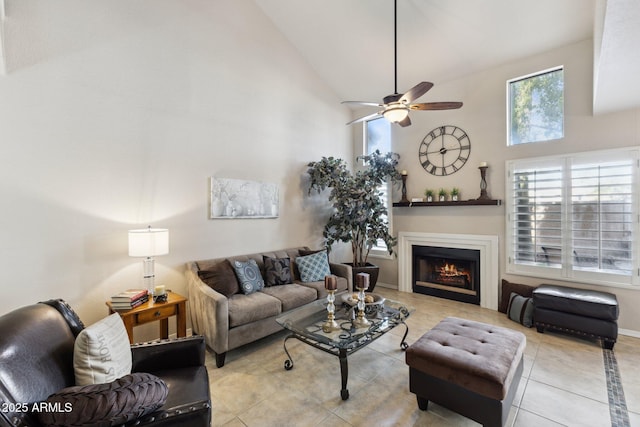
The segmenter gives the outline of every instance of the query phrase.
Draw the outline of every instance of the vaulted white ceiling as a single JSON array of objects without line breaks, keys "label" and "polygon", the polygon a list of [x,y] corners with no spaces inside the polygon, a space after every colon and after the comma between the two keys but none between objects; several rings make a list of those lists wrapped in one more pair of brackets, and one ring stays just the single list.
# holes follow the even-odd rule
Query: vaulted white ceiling
[{"label": "vaulted white ceiling", "polygon": [[[398,0],[398,92],[402,93],[418,82],[428,80],[438,84],[579,41],[593,38],[595,55],[594,112],[599,113],[640,107],[640,87],[634,79],[640,72],[640,2],[636,0]],[[290,0],[254,0],[342,100],[380,101],[383,96],[394,92],[393,19],[393,0],[334,0],[312,1]]]}]

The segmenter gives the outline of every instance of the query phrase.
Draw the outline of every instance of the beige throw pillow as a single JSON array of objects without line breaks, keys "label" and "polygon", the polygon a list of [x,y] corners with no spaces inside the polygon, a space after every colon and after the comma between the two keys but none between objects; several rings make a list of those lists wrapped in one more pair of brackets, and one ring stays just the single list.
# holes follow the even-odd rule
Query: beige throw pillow
[{"label": "beige throw pillow", "polygon": [[76,385],[83,385],[107,383],[131,373],[132,359],[129,339],[123,322],[119,314],[115,313],[82,330],[76,339],[74,349],[74,366]]}]

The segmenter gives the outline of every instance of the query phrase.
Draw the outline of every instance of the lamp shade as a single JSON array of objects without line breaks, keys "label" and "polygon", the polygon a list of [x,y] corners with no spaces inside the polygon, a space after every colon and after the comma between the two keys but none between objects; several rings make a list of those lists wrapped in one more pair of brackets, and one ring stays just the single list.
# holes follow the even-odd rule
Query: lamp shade
[{"label": "lamp shade", "polygon": [[146,229],[128,230],[129,256],[136,257],[150,257],[154,256],[165,255],[169,253],[169,233],[168,229],[154,229],[150,227]]}]

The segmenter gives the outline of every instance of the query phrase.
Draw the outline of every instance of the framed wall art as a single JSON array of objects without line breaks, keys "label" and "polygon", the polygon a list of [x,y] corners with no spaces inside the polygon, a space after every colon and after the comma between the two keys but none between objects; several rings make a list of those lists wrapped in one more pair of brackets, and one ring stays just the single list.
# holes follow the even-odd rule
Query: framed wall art
[{"label": "framed wall art", "polygon": [[279,189],[277,184],[243,180],[211,177],[210,214],[210,218],[215,219],[258,218],[277,218],[279,215]]}]

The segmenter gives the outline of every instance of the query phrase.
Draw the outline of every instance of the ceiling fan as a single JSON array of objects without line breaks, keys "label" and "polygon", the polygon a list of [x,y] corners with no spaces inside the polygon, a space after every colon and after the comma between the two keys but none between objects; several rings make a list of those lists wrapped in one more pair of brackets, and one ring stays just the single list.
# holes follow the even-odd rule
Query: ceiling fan
[{"label": "ceiling fan", "polygon": [[354,104],[378,107],[382,109],[375,113],[359,118],[347,123],[347,125],[378,118],[383,117],[393,123],[397,123],[404,128],[412,123],[408,115],[410,110],[440,110],[457,109],[463,106],[463,102],[445,102],[413,103],[413,101],[419,98],[433,87],[433,83],[429,82],[420,82],[408,91],[403,94],[399,94],[397,90],[397,0],[394,0],[394,93],[384,97],[382,103],[354,101],[343,101],[342,104]]}]

